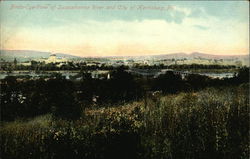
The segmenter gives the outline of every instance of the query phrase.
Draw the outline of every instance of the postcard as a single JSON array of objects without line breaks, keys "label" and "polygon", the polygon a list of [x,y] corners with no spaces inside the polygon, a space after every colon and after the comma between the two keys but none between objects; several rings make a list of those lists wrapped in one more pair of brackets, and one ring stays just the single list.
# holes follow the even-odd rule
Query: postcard
[{"label": "postcard", "polygon": [[145,159],[244,159],[249,158],[249,1],[110,1],[0,1],[0,109],[1,159]]}]

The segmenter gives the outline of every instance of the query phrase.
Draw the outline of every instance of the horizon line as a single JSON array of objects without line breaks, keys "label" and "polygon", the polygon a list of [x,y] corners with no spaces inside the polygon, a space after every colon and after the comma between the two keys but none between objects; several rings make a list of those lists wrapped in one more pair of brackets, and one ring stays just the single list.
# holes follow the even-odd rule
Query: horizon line
[{"label": "horizon line", "polygon": [[167,55],[180,54],[184,54],[189,55],[197,53],[202,54],[216,56],[243,56],[250,55],[250,53],[238,54],[221,54],[207,53],[195,51],[191,52],[178,52],[172,53],[154,54],[136,55],[138,54],[132,55],[106,55],[108,56],[102,55],[104,56],[99,55],[95,56],[97,55],[90,56],[92,55],[83,56],[81,55],[77,55],[70,53],[61,52],[49,51],[33,50],[29,50],[23,49],[25,50],[9,49],[0,49],[0,51],[31,51],[44,52],[54,54],[63,54],[79,57],[91,58],[106,57],[133,57],[150,56],[154,56]]}]

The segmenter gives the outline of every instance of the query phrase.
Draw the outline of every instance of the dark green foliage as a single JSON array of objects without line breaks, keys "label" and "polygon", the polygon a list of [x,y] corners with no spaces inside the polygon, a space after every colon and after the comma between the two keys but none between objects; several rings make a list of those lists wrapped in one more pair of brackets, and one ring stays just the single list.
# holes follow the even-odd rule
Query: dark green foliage
[{"label": "dark green foliage", "polygon": [[238,74],[237,79],[239,83],[249,82],[250,75],[249,74],[249,68],[247,67],[243,67],[243,68],[239,70]]},{"label": "dark green foliage", "polygon": [[15,118],[20,112],[22,108],[21,109],[21,105],[19,101],[19,95],[18,97],[19,92],[18,85],[17,81],[15,77],[8,77],[3,81],[1,82],[5,84],[1,84],[1,101],[0,99],[1,105],[1,110],[0,108],[1,114],[1,119],[9,120]]},{"label": "dark green foliage", "polygon": [[75,99],[74,92],[74,87],[73,83],[60,77],[55,78],[57,79],[52,79],[47,82],[47,89],[49,90],[47,95],[48,101],[47,101],[51,107],[51,112],[55,117],[60,118],[72,119],[76,119],[80,117],[82,112],[80,107],[77,103]]},{"label": "dark green foliage", "polygon": [[175,75],[172,71],[168,71],[168,72],[165,73],[167,74],[161,75],[154,81],[154,89],[157,90],[161,90],[165,93],[175,93],[182,90],[184,82],[183,83],[181,75]]},{"label": "dark green foliage", "polygon": [[[77,96],[80,103],[83,103],[84,107],[88,107],[93,105],[97,105],[101,106],[109,104],[114,104],[126,102],[140,98],[142,95],[142,90],[140,86],[133,76],[129,73],[125,71],[123,67],[121,67],[111,72],[111,79],[95,79],[91,77],[91,73],[87,72],[82,73],[82,80],[79,84]],[[92,99],[96,99],[95,101]]]},{"label": "dark green foliage", "polygon": [[114,92],[111,94],[111,102],[113,103],[117,102],[121,100],[125,101],[129,101],[135,99],[139,96],[140,96],[139,93],[140,88],[139,86],[134,79],[134,77],[129,73],[125,72],[123,67],[121,67],[114,71],[111,73],[111,79],[109,82],[109,88],[107,88],[110,92]]},{"label": "dark green foliage", "polygon": [[27,118],[48,113],[52,113],[56,117],[72,119],[79,118],[82,112],[79,104],[77,104],[74,93],[75,90],[72,82],[65,79],[61,76],[59,74],[55,74],[53,79],[46,81],[42,79],[38,80],[30,80],[22,82],[17,82],[16,77],[9,77],[1,81],[1,120],[13,120],[17,118]]},{"label": "dark green foliage", "polygon": [[189,74],[189,76],[188,74],[186,78],[185,76],[187,82],[189,85],[190,86],[189,89],[194,90],[198,90],[206,87],[209,86],[210,82],[214,80],[211,80],[209,77],[197,74]]},{"label": "dark green foliage", "polygon": [[84,72],[81,74],[82,80],[81,84],[80,82],[80,87],[79,89],[80,93],[78,93],[78,100],[84,103],[84,105],[87,105],[88,106],[92,104],[92,99],[94,94],[95,88],[96,90],[95,80],[91,78],[91,73],[85,72]]}]

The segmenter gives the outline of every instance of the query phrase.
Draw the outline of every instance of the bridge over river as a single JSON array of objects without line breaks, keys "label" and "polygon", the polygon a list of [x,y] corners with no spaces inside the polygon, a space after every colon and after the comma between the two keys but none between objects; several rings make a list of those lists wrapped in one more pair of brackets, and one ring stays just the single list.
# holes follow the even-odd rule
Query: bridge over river
[{"label": "bridge over river", "polygon": [[175,74],[181,75],[182,77],[183,78],[190,74],[197,74],[207,76],[213,78],[230,78],[234,76],[236,74],[233,72],[225,72],[221,73],[207,72],[197,73],[186,71],[181,71],[170,69],[141,69],[133,68],[126,71],[129,72],[133,74],[138,74],[144,76],[152,77],[156,78],[163,74],[164,74],[169,71],[173,72]]},{"label": "bridge over river", "polygon": [[[220,73],[210,72],[205,72],[197,73],[186,71],[179,71],[171,69],[142,69],[132,68],[127,70],[127,72],[129,72],[133,74],[141,75],[147,77],[151,77],[156,78],[163,74],[164,74],[168,71],[172,71],[174,74],[178,74],[182,76],[182,78],[190,74],[196,74],[208,76],[212,78],[230,78],[234,76],[236,74],[233,72],[224,72]],[[0,72],[0,79],[3,79],[8,76],[29,76],[33,78],[38,78],[43,76],[45,77],[49,77],[54,73],[60,73],[61,75],[66,77],[66,79],[70,79],[71,76],[77,76],[79,73],[79,71],[46,71],[41,73],[37,73],[33,71],[14,71],[10,73],[6,72]],[[92,71],[91,73],[93,78],[100,78],[104,76],[102,75],[108,76],[107,78],[109,79],[111,75],[110,74],[110,70],[105,70],[103,71]]]}]

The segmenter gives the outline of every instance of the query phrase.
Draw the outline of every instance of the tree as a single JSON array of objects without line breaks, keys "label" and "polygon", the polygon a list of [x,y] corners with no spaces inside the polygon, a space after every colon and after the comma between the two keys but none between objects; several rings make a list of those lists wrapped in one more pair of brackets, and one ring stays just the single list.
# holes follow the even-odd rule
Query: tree
[{"label": "tree", "polygon": [[190,85],[192,89],[197,90],[205,87],[208,86],[210,81],[211,81],[209,77],[207,76],[196,74],[190,74],[186,76],[186,80],[189,85]]},{"label": "tree", "polygon": [[168,71],[164,74],[159,76],[154,82],[154,84],[153,89],[156,90],[162,90],[164,94],[165,93],[175,93],[181,90],[183,84],[181,75],[175,74],[174,75],[173,71]]},{"label": "tree", "polygon": [[92,79],[91,74],[92,73],[86,72],[82,72],[81,74],[82,80],[80,86],[80,90],[79,88],[80,93],[78,93],[78,100],[79,100],[84,103],[85,106],[90,106],[92,103],[92,99],[94,94],[95,88],[94,79]]},{"label": "tree", "polygon": [[237,76],[237,80],[240,84],[241,83],[249,82],[249,68],[245,67],[244,67],[240,69]]},{"label": "tree", "polygon": [[80,105],[78,105],[75,99],[74,88],[74,86],[72,82],[65,79],[61,77],[57,77],[56,79],[51,79],[48,81],[47,82],[47,92],[48,104],[52,105],[51,106],[51,111],[54,116],[54,117],[58,118],[75,119],[79,118],[80,117],[82,112],[81,109]]},{"label": "tree", "polygon": [[1,115],[1,120],[13,120],[20,115],[21,106],[19,100],[19,91],[18,84],[16,79],[17,78],[12,76],[8,76],[3,80],[1,82],[1,98],[0,103],[1,109],[0,107]]},{"label": "tree", "polygon": [[111,73],[111,79],[109,82],[111,101],[114,102],[123,101],[127,101],[138,98],[140,96],[141,90],[141,89],[134,79],[134,78],[130,73],[126,72],[124,67],[120,67],[116,70],[112,72]]}]

